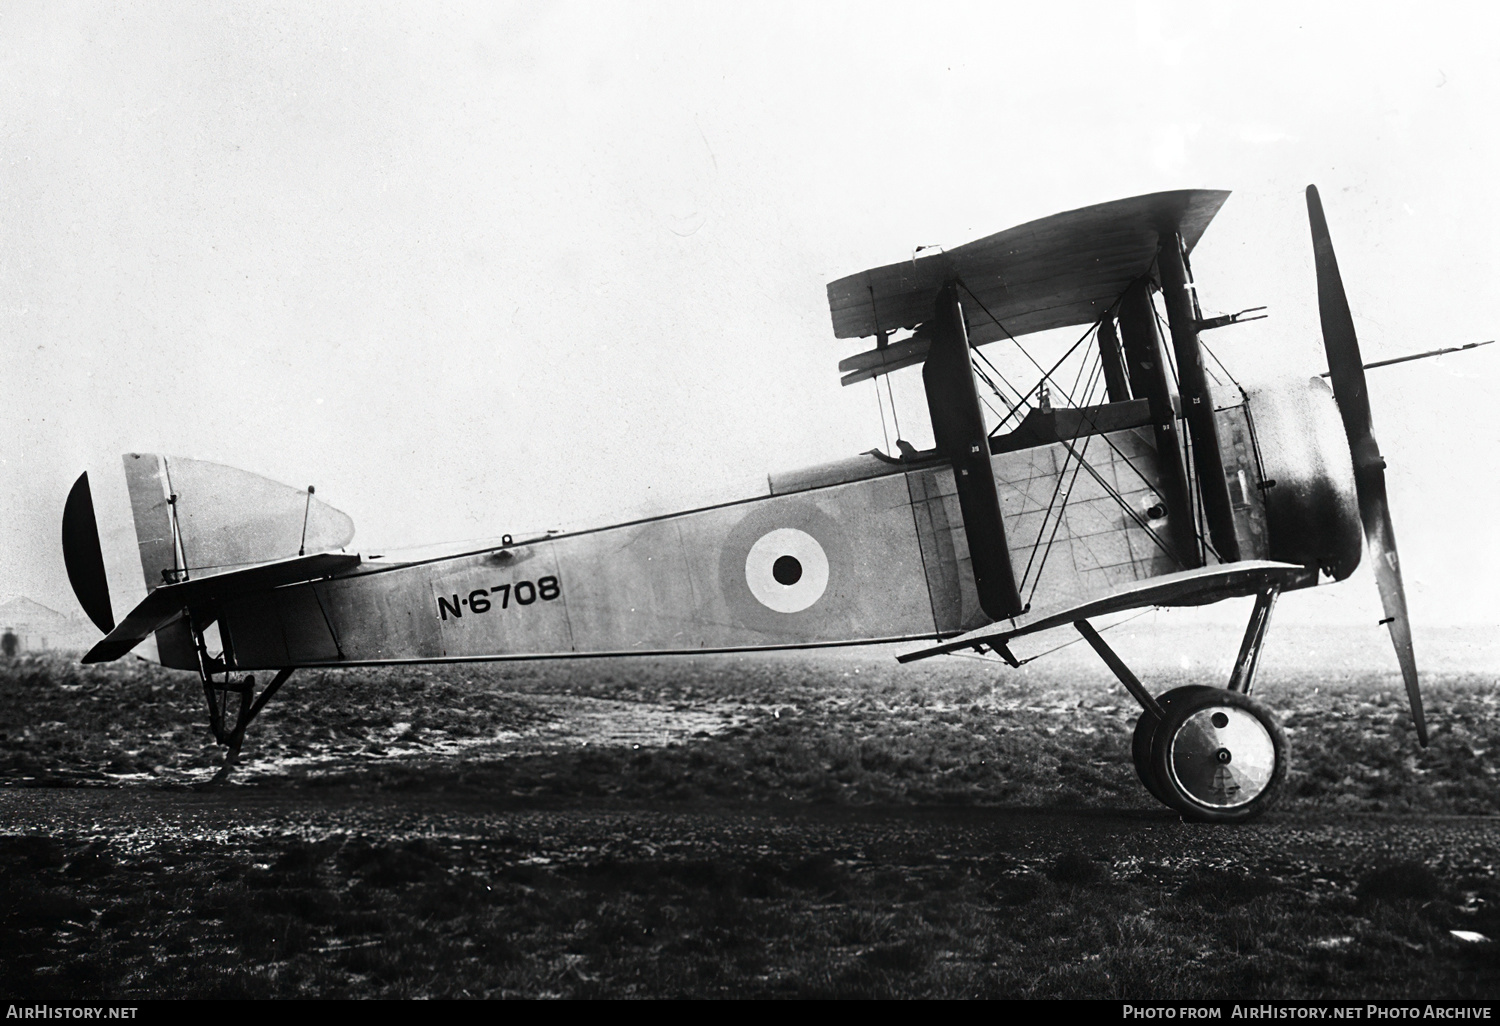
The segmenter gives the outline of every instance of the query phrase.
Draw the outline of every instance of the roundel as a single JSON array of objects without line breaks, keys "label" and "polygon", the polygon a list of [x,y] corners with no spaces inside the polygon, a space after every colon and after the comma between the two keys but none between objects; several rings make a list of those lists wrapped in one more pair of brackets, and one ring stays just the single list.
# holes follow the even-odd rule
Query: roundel
[{"label": "roundel", "polygon": [[829,578],[829,561],[824,549],[813,535],[795,528],[776,528],[765,533],[751,546],[745,560],[745,581],[752,595],[765,607],[781,613],[799,612],[815,604],[826,591]]},{"label": "roundel", "polygon": [[732,618],[743,627],[779,635],[783,641],[796,641],[840,637],[847,635],[852,562],[851,551],[840,522],[812,503],[794,496],[752,505],[725,538],[718,578]]}]

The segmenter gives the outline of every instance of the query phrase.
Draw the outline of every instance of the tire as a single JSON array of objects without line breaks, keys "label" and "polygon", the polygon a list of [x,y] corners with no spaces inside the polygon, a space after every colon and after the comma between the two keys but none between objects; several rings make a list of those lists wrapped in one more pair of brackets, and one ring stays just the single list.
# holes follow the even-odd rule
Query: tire
[{"label": "tire", "polygon": [[1218,689],[1205,689],[1174,702],[1152,735],[1151,772],[1167,803],[1188,819],[1213,823],[1240,823],[1260,815],[1278,799],[1288,773],[1289,753],[1284,732],[1267,709],[1241,693]]},{"label": "tire", "polygon": [[[1153,797],[1167,806],[1175,808],[1164,789],[1156,782],[1151,766],[1152,750],[1152,740],[1159,722],[1156,716],[1148,710],[1143,709],[1135,727],[1132,742],[1132,758],[1140,780]],[[1213,691],[1217,689],[1200,685],[1190,685],[1171,690],[1157,697],[1156,702],[1165,712],[1169,712],[1171,707],[1188,695],[1203,691]]]}]

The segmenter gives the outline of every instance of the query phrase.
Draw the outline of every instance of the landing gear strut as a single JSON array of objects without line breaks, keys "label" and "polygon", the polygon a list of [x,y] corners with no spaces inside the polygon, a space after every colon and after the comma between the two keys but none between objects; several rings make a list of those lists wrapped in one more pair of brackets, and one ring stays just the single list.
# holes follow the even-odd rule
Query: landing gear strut
[{"label": "landing gear strut", "polygon": [[[203,632],[212,624],[212,619],[201,621],[190,618],[189,625],[197,655],[200,675],[209,711],[209,726],[218,744],[228,747],[223,764],[210,783],[216,785],[226,780],[237,762],[247,728],[292,673],[294,668],[282,668],[257,697],[255,693],[255,676],[248,675],[236,682],[229,667],[228,651],[219,656],[209,655]],[[226,716],[230,692],[239,693],[240,703],[234,726],[226,730]],[[223,673],[222,681],[215,681],[215,673]]]},{"label": "landing gear strut", "polygon": [[1132,756],[1140,779],[1153,796],[1188,819],[1221,823],[1241,823],[1262,813],[1276,801],[1287,776],[1289,759],[1285,734],[1270,712],[1249,697],[1272,609],[1279,594],[1279,586],[1271,585],[1259,592],[1227,689],[1196,685],[1177,688],[1154,698],[1086,620],[1074,624],[1143,707],[1132,740]]},{"label": "landing gear strut", "polygon": [[[256,697],[254,675],[248,675],[241,681],[233,682],[227,672],[223,682],[217,682],[206,676],[203,683],[209,710],[210,727],[217,742],[228,747],[223,764],[212,780],[215,784],[223,782],[237,763],[246,730],[268,701],[294,671],[291,667],[280,670],[270,683]],[[233,729],[225,729],[225,718],[230,692],[239,692],[240,705]]]}]

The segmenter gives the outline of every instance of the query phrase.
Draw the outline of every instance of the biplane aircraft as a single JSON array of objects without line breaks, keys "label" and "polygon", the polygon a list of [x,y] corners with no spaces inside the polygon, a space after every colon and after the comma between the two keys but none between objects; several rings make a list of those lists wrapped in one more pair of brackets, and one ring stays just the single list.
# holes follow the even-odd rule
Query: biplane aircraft
[{"label": "biplane aircraft", "polygon": [[[1287,772],[1287,740],[1271,713],[1250,696],[1267,628],[1279,594],[1349,577],[1367,543],[1421,743],[1427,738],[1397,555],[1358,345],[1316,188],[1307,189],[1330,387],[1318,376],[1266,387],[1210,384],[1200,334],[1250,316],[1203,317],[1188,257],[1229,193],[1198,190],[1156,193],[1061,213],[943,252],[846,276],[827,287],[836,338],[874,338],[875,346],[839,364],[845,386],[919,365],[936,447],[871,452],[769,479],[767,492],[740,501],[590,530],[516,538],[442,558],[404,560],[348,553],[353,521],[304,490],[210,462],[135,453],[123,459],[146,595],[116,624],[87,473],[68,497],[62,531],[67,570],[80,604],[105,635],[83,661],[118,660],[152,636],[162,665],[200,674],[215,738],[229,750],[220,777],[235,763],[247,727],[296,668],[462,661],[716,652],[907,642],[901,662],[968,649],[1016,663],[1011,640],[1057,627],[1079,631],[1141,705],[1132,752],[1141,781],[1156,798],[1191,819],[1234,823],[1261,813],[1275,798]],[[1153,694],[1116,655],[1090,621],[1134,607],[1201,605],[1235,597],[1255,599],[1230,679]],[[1083,326],[1084,370],[1065,388],[1056,363],[1025,390],[1011,386],[980,347],[1066,326]],[[251,671],[275,671],[258,694]]]}]

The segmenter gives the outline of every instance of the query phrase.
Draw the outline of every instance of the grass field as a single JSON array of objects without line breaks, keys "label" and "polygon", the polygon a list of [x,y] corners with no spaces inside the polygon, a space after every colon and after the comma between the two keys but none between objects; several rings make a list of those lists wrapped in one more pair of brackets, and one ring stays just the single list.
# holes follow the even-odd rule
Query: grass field
[{"label": "grass field", "polygon": [[[1232,829],[1184,826],[1143,793],[1127,755],[1134,708],[1107,672],[1069,654],[1015,671],[960,658],[898,667],[888,650],[297,673],[252,729],[237,782],[215,792],[191,790],[216,767],[195,679],[137,662],[87,669],[61,659],[18,659],[0,670],[0,810],[0,989],[15,997],[296,996],[1493,996],[1500,990],[1500,945],[1457,939],[1454,928],[1500,938],[1500,831],[1486,818],[1500,812],[1495,770],[1500,680],[1494,672],[1437,671],[1427,681],[1432,747],[1415,747],[1397,674],[1344,661],[1269,654],[1258,695],[1284,719],[1293,745],[1294,768],[1283,803],[1258,825]],[[1203,666],[1163,659],[1148,676],[1157,690],[1202,679]]]}]

